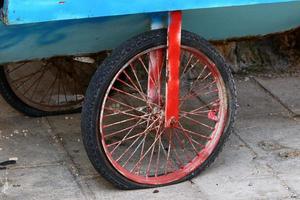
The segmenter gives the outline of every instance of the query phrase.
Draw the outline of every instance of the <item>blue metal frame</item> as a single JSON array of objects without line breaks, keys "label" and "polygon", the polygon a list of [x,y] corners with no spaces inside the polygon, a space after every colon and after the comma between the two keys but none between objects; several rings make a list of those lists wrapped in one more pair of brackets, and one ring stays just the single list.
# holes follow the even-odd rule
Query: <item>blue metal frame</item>
[{"label": "blue metal frame", "polygon": [[16,24],[33,23],[60,20],[75,19],[110,16],[157,12],[177,10],[202,9],[205,8],[217,8],[221,7],[236,6],[261,4],[287,2],[298,1],[300,0],[87,0],[13,0],[4,0],[5,4],[3,10],[3,21],[7,24]]},{"label": "blue metal frame", "polygon": [[[150,14],[141,14],[110,17],[88,18],[76,20],[50,21],[45,23],[34,23],[28,24],[30,21],[23,22],[25,18],[20,18],[18,23],[26,23],[21,24],[6,26],[0,22],[0,64],[3,63],[44,58],[53,56],[70,55],[93,53],[108,49],[112,49],[119,45],[124,41],[151,28],[159,28],[165,24],[167,18],[164,13],[152,13]],[[187,10],[183,12],[183,29],[193,32],[202,36],[207,39],[217,40],[238,37],[262,35],[288,30],[300,26],[300,0],[286,3],[260,4],[245,6],[222,7],[214,8]],[[20,10],[20,12],[10,9],[10,12],[16,16],[26,11],[26,9]],[[35,16],[39,13],[35,4],[31,10],[36,10]],[[51,0],[32,0],[30,1],[46,2]],[[11,0],[8,2],[22,2],[19,0]],[[76,0],[67,0],[70,3]],[[41,9],[41,14],[43,14],[43,9]],[[25,2],[30,0],[22,0]],[[92,2],[95,0],[88,0]],[[76,1],[81,2],[81,0]]]}]

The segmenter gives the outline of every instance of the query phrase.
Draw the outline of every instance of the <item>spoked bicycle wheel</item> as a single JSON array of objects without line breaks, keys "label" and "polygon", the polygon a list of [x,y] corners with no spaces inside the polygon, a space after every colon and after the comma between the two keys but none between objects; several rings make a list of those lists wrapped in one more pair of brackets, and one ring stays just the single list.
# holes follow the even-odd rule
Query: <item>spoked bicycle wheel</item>
[{"label": "spoked bicycle wheel", "polygon": [[[114,51],[96,72],[88,88],[82,114],[82,122],[83,140],[89,157],[95,168],[108,180],[118,187],[124,189],[131,189],[161,186],[180,182],[192,178],[201,172],[214,160],[232,129],[236,108],[236,92],[233,79],[228,67],[209,43],[193,33],[182,31],[180,77],[180,95],[179,120],[176,126],[166,128],[164,119],[165,115],[166,65],[166,48],[167,34],[165,30],[156,30],[145,33],[130,40]],[[151,56],[155,56],[161,63],[156,79],[149,73],[152,62]],[[148,98],[151,92],[157,93],[155,100]],[[155,91],[150,90],[150,84],[154,85]]]},{"label": "spoked bicycle wheel", "polygon": [[37,117],[51,115],[63,114],[79,112],[81,108],[86,88],[87,88],[90,78],[96,69],[94,65],[75,61],[71,58],[52,58],[39,61],[31,61],[11,64],[0,67],[0,91],[5,100],[16,109],[24,113],[29,116]]}]

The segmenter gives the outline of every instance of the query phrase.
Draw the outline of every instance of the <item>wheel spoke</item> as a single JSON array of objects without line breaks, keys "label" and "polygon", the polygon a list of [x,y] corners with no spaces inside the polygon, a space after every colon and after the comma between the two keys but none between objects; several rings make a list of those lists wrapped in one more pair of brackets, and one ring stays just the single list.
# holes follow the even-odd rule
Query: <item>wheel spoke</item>
[{"label": "wheel spoke", "polygon": [[145,114],[147,114],[145,112],[138,110],[140,109],[134,108],[134,107],[119,101],[111,97],[108,97],[108,99],[114,102],[124,106],[128,108],[132,109],[136,111],[141,112]]},{"label": "wheel spoke", "polygon": [[[117,144],[121,144],[122,142],[130,140],[140,136],[141,135],[145,134],[147,131],[152,130],[153,130],[152,126],[150,125],[147,129],[139,133],[129,137],[125,137],[121,140],[108,145],[107,145],[108,147],[113,146]],[[153,125],[156,121],[155,121],[151,124]]]},{"label": "wheel spoke", "polygon": [[106,107],[103,109],[109,110],[114,112],[118,112],[116,113],[125,115],[129,116],[134,117],[145,119],[147,119],[144,117],[149,115],[144,115],[140,116],[142,115],[136,115],[131,113],[125,112],[127,111],[116,110],[112,108],[108,108]]},{"label": "wheel spoke", "polygon": [[199,137],[207,140],[211,140],[211,138],[204,135],[200,133],[195,132],[187,129],[183,128],[182,124],[179,129],[180,129],[185,132],[187,132],[191,134],[195,135]]},{"label": "wheel spoke", "polygon": [[[130,85],[124,81],[122,81],[122,80],[118,78],[117,80],[121,81],[122,82],[128,86],[129,87],[136,90],[146,101],[146,94],[144,94],[140,85],[138,81],[138,84],[140,88],[138,88],[132,79],[127,73],[125,69],[123,72],[132,85]],[[135,78],[137,78],[135,73],[134,71],[135,76],[134,74]]]},{"label": "wheel spoke", "polygon": [[[141,53],[132,58],[125,66],[120,66],[120,70],[112,80],[104,96],[100,119],[102,139],[100,141],[104,148],[108,158],[114,168],[131,181],[146,184],[168,183],[181,179],[204,163],[208,155],[207,150],[210,146],[217,145],[216,138],[222,135],[217,131],[223,131],[218,124],[225,124],[224,117],[224,104],[227,96],[224,92],[224,84],[216,66],[206,56],[190,47],[182,47],[181,52],[180,80],[180,89],[179,121],[169,127],[165,127],[166,103],[167,97],[165,97],[167,77],[165,61],[165,57],[160,71],[149,72],[150,67],[154,64],[150,57],[157,51],[165,51],[167,47],[158,47]],[[156,90],[160,89],[158,97],[154,95]]]},{"label": "wheel spoke", "polygon": [[[56,66],[56,60],[61,61],[61,58],[49,58],[51,59],[40,61],[30,61],[13,65],[4,66],[4,72],[8,83],[12,91],[18,99],[25,103],[25,105],[45,113],[45,115],[52,113],[60,114],[61,113],[71,112],[81,107],[81,105],[83,98],[78,98],[71,92],[70,98],[67,92],[77,85],[82,85],[81,81],[82,79],[71,77],[72,73],[68,66]],[[72,79],[71,88],[68,87],[70,76]],[[66,62],[59,62],[65,64],[70,64]],[[29,113],[30,111],[24,111]]]},{"label": "wheel spoke", "polygon": [[153,145],[155,145],[155,144],[159,138],[160,136],[161,138],[161,134],[162,135],[164,131],[162,131],[157,137],[146,152],[145,153],[139,160],[136,165],[135,165],[131,171],[132,172],[145,157],[150,151]]},{"label": "wheel spoke", "polygon": [[23,66],[29,62],[25,62],[23,63],[22,63],[18,65],[16,66],[18,67],[16,67],[11,70],[8,69],[6,72],[9,73],[11,73],[19,69]]}]

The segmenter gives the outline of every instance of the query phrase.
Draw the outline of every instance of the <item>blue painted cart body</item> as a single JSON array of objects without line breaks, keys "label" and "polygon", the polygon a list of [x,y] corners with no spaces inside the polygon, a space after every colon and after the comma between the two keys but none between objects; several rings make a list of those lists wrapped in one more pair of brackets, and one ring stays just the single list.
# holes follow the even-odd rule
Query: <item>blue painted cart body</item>
[{"label": "blue painted cart body", "polygon": [[116,1],[110,0],[92,0],[88,1],[80,0],[45,0],[41,1],[31,0],[3,0],[1,11],[3,24],[0,24],[0,63],[48,57],[60,55],[70,55],[96,52],[107,49],[112,49],[130,37],[150,29],[151,17],[154,13],[167,11],[172,10],[183,10],[183,28],[203,36],[208,39],[222,39],[255,35],[259,35],[282,31],[300,26],[300,1],[294,0],[234,0],[212,0],[208,1],[196,0],[183,1],[179,0],[120,0]]}]

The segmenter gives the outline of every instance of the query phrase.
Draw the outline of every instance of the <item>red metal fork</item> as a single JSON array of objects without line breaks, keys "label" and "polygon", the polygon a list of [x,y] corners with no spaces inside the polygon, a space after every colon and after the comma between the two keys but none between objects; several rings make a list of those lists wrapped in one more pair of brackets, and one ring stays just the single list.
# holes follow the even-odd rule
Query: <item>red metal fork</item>
[{"label": "red metal fork", "polygon": [[180,96],[179,79],[180,56],[181,36],[182,15],[181,11],[173,11],[169,13],[168,37],[167,60],[167,73],[166,94],[165,117],[165,127],[171,127],[176,126],[179,118],[179,94]]}]

